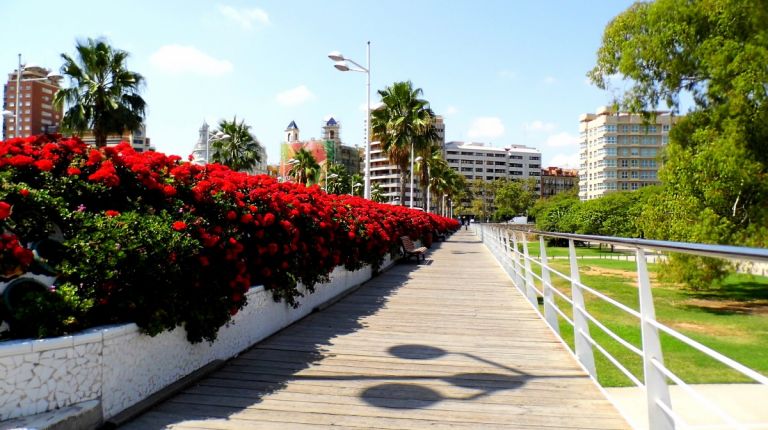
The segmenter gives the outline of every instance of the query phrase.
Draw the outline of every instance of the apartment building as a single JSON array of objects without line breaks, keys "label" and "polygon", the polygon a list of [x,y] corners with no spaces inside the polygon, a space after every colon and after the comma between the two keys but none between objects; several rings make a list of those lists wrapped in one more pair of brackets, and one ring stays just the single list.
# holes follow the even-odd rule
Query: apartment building
[{"label": "apartment building", "polygon": [[[3,110],[3,139],[52,132],[56,132],[63,115],[63,109],[55,109],[53,105],[53,97],[60,87],[61,76],[52,75],[50,69],[36,66],[21,66],[21,75],[16,69],[8,75],[8,80],[4,87]],[[17,79],[20,85],[17,92]],[[18,122],[15,117],[18,112]]]},{"label": "apartment building", "polygon": [[[371,142],[371,185],[378,184],[387,203],[400,204],[399,200],[400,196],[400,182],[401,174],[400,170],[396,165],[392,164],[378,141]],[[445,148],[445,125],[443,116],[435,116],[433,124],[437,135],[438,143],[442,148]],[[424,207],[422,196],[418,182],[418,178],[414,178],[414,207]],[[405,204],[409,204],[411,195],[410,186],[410,181],[408,178],[405,193]]]},{"label": "apartment building", "polygon": [[579,171],[576,169],[570,169],[550,166],[541,170],[541,197],[549,197],[578,187],[579,181]]},{"label": "apartment building", "polygon": [[659,184],[658,174],[661,152],[668,142],[669,131],[679,118],[667,112],[656,112],[648,118],[642,115],[615,111],[607,107],[601,107],[593,114],[584,114],[580,116],[580,132],[579,153],[580,157],[579,178],[579,196],[582,201],[597,198],[611,192],[636,190],[645,186]]},{"label": "apartment building", "polygon": [[541,152],[537,149],[519,145],[502,148],[487,146],[483,143],[452,141],[445,144],[446,160],[449,166],[461,174],[468,180],[478,179],[488,181],[500,179],[518,179],[522,180],[534,177],[538,180],[541,173]]}]

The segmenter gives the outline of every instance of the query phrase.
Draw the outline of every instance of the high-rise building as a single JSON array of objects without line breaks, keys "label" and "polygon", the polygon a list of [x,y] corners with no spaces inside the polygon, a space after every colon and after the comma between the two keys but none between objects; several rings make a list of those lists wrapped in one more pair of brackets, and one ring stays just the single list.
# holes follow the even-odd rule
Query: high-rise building
[{"label": "high-rise building", "polygon": [[659,184],[658,173],[660,166],[660,154],[668,142],[668,136],[670,129],[679,118],[667,112],[656,112],[648,117],[638,114],[617,112],[607,107],[601,107],[593,114],[583,114],[580,118],[580,132],[579,153],[580,157],[579,178],[579,196],[582,201],[597,198],[611,192],[619,191],[636,190],[645,186]]},{"label": "high-rise building", "polygon": [[541,170],[541,193],[542,197],[549,197],[578,187],[579,181],[579,171],[576,169],[570,169],[550,166]]},{"label": "high-rise building", "polygon": [[541,152],[537,149],[519,145],[515,145],[504,148],[498,148],[487,146],[483,143],[452,141],[446,143],[446,160],[449,166],[469,180],[478,179],[488,181],[500,179],[518,179],[522,180],[534,177],[538,180],[541,172]]},{"label": "high-rise building", "polygon": [[[36,66],[21,66],[21,75],[16,69],[8,75],[8,81],[4,86],[3,109],[4,113],[3,132],[3,139],[52,132],[56,132],[63,115],[63,110],[54,108],[53,103],[53,97],[60,87],[59,82],[62,77],[50,75],[52,70]],[[17,90],[17,79],[20,85]],[[18,112],[18,118],[15,117]]]},{"label": "high-rise building", "polygon": [[[399,167],[391,163],[380,142],[375,141],[371,143],[371,185],[378,184],[379,187],[386,202],[391,203],[400,204],[399,200],[400,196],[401,173]],[[441,148],[445,149],[445,125],[443,117],[438,115],[434,119],[433,123],[437,137],[437,143]],[[421,196],[418,180],[414,180],[414,207],[424,207]],[[405,194],[406,204],[410,203],[410,181],[406,185],[406,190]]]}]

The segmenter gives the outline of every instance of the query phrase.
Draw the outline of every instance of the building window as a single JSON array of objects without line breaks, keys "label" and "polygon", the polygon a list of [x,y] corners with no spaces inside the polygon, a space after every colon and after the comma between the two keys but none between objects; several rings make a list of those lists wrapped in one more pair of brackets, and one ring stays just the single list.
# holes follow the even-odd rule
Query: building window
[{"label": "building window", "polygon": [[535,168],[537,169],[541,167],[540,166],[539,164],[529,164],[528,167],[532,169]]},{"label": "building window", "polygon": [[540,157],[538,156],[531,156],[530,155],[529,160],[540,160]]}]

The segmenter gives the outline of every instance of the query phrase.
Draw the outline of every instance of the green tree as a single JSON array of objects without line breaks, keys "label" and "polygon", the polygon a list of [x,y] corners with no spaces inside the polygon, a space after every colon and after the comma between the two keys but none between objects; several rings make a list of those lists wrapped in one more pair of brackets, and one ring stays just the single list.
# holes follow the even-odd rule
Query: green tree
[{"label": "green tree", "polygon": [[427,101],[420,98],[423,92],[419,87],[414,89],[411,81],[406,82],[396,82],[383,90],[377,91],[382,99],[382,106],[372,112],[371,123],[372,139],[380,141],[383,149],[392,163],[398,166],[401,173],[400,204],[405,205],[405,192],[409,177],[405,173],[410,171],[411,149],[414,153],[413,158],[425,150],[436,137],[436,131],[433,123],[434,115]]},{"label": "green tree", "polygon": [[536,226],[537,230],[555,232],[566,232],[571,233],[575,232],[575,223],[573,223],[574,213],[581,203],[577,194],[577,190],[574,189],[568,192],[560,193],[550,197],[538,200],[533,206],[529,212],[535,219]]},{"label": "green tree", "polygon": [[294,177],[295,181],[307,186],[317,183],[320,175],[320,166],[312,153],[302,147],[300,150],[296,152],[293,159],[297,161],[291,167],[289,174]]},{"label": "green tree", "polygon": [[212,161],[226,165],[236,171],[247,171],[253,169],[257,163],[261,161],[261,145],[255,137],[250,131],[251,127],[242,120],[238,123],[235,115],[232,122],[221,120],[217,129],[230,138],[215,140],[212,144],[213,151],[212,156]]},{"label": "green tree", "polygon": [[[768,0],[698,0],[692,1],[658,0],[650,3],[637,3],[614,19],[606,28],[595,68],[590,73],[591,80],[602,88],[608,88],[610,76],[621,75],[631,83],[631,87],[617,103],[630,110],[652,112],[662,103],[675,110],[679,108],[681,94],[690,94],[695,105],[670,133],[670,142],[664,154],[664,166],[659,175],[664,185],[662,196],[646,206],[643,229],[647,236],[661,239],[760,246],[768,244],[768,133],[768,36]],[[702,278],[705,282],[713,279],[708,275]],[[690,276],[680,276],[690,282]]]},{"label": "green tree", "polygon": [[77,59],[65,54],[60,55],[65,60],[60,72],[69,79],[70,87],[59,90],[54,97],[53,103],[58,108],[67,106],[60,125],[64,131],[80,134],[91,128],[95,139],[96,146],[105,146],[108,134],[120,134],[127,130],[134,131],[140,128],[144,120],[146,104],[139,93],[145,79],[138,73],[127,70],[126,61],[129,54],[125,51],[114,49],[103,40],[90,38],[83,42],[78,42],[76,46]]},{"label": "green tree", "polygon": [[496,209],[493,217],[497,220],[506,220],[519,215],[526,215],[539,197],[539,193],[536,190],[536,181],[533,177],[524,181],[518,180],[503,180],[499,181],[495,190],[494,199],[494,205]]},{"label": "green tree", "polygon": [[384,194],[381,189],[380,184],[376,183],[373,183],[371,189],[371,200],[378,203],[384,203],[386,200]]},{"label": "green tree", "polygon": [[326,172],[327,188],[327,193],[338,194],[350,193],[352,185],[351,182],[351,178],[344,165],[337,163],[333,163],[328,165]]}]

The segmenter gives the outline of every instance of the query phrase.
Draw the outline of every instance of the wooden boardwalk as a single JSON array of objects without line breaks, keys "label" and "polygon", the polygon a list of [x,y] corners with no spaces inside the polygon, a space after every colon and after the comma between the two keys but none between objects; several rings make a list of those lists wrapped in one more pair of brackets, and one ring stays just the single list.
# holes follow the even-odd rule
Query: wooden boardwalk
[{"label": "wooden boardwalk", "polygon": [[127,424],[124,429],[317,429],[330,427],[356,429],[624,429],[629,427],[522,297],[488,251],[473,234],[462,230],[443,243],[436,244],[424,263],[399,263],[335,305],[312,315],[251,348],[212,375]]}]

